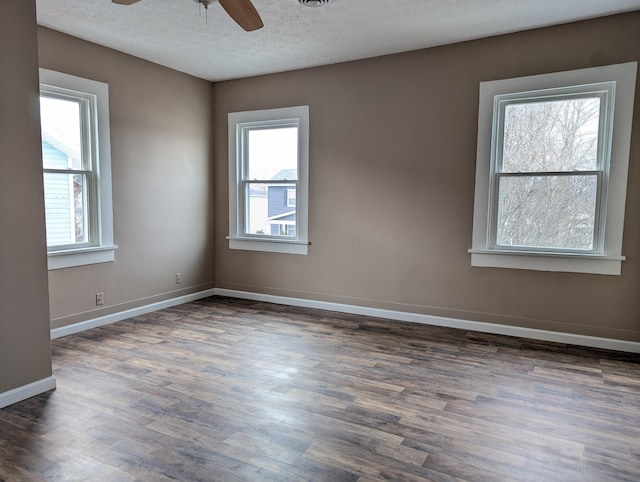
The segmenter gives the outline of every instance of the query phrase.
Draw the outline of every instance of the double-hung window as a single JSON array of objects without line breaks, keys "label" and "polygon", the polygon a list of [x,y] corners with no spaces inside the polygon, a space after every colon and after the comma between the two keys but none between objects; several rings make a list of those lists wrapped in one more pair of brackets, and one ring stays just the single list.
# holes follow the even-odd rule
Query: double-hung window
[{"label": "double-hung window", "polygon": [[607,274],[620,274],[623,223],[636,63],[490,82],[481,83],[473,247],[472,265]]},{"label": "double-hung window", "polygon": [[229,113],[229,245],[231,249],[238,249],[297,254],[308,254],[308,165],[309,123],[307,106],[234,113]]},{"label": "double-hung window", "polygon": [[495,152],[490,190],[492,200],[491,221],[491,246],[501,249],[518,250],[536,249],[541,251],[598,253],[602,251],[602,233],[601,224],[608,173],[608,155],[612,116],[610,103],[615,83],[606,83],[519,94],[496,95],[496,117],[497,128],[494,133]]},{"label": "double-hung window", "polygon": [[48,257],[50,269],[54,269],[110,261],[114,259],[113,231],[112,226],[108,110],[108,88],[106,84],[47,70],[40,69],[40,105],[43,173]]}]

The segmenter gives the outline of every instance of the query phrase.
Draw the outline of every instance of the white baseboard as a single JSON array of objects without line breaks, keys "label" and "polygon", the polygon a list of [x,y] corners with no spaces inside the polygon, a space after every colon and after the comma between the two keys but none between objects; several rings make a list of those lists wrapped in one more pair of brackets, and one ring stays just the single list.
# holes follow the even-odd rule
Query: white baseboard
[{"label": "white baseboard", "polygon": [[56,380],[54,376],[51,376],[26,385],[1,393],[0,394],[0,408],[2,408],[24,400],[56,388]]},{"label": "white baseboard", "polygon": [[234,290],[215,288],[158,302],[69,325],[51,330],[51,339],[57,338],[155,311],[215,295],[294,306],[361,315],[400,321],[411,322],[495,334],[520,337],[590,347],[634,353],[640,353],[640,342],[629,341],[528,328],[436,316],[336,303]]},{"label": "white baseboard", "polygon": [[551,331],[474,321],[412,313],[321,301],[271,295],[257,293],[215,288],[216,295],[259,301],[302,307],[312,308],[345,313],[362,315],[380,318],[454,328],[472,331],[542,340],[560,343],[635,353],[640,353],[640,342],[629,341]]},{"label": "white baseboard", "polygon": [[101,326],[159,310],[175,306],[214,295],[216,290],[210,289],[190,294],[177,297],[162,301],[149,304],[136,308],[126,310],[73,324],[51,330],[51,338],[53,339],[69,335],[93,328]]}]

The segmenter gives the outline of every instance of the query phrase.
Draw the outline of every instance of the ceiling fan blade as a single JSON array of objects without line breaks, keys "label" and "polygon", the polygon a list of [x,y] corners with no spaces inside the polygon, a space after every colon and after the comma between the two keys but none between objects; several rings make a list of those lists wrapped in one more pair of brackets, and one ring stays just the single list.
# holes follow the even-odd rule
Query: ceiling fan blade
[{"label": "ceiling fan blade", "polygon": [[219,0],[219,2],[232,19],[246,31],[252,31],[262,28],[264,25],[257,11],[250,0]]},{"label": "ceiling fan blade", "polygon": [[123,5],[131,5],[138,2],[140,0],[112,0],[112,3]]}]

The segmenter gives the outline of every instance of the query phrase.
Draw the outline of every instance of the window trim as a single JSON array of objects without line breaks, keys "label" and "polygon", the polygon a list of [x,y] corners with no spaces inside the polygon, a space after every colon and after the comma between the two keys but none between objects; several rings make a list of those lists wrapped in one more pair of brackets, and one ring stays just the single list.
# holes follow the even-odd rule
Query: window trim
[{"label": "window trim", "polygon": [[[620,275],[622,261],[626,258],[621,255],[625,204],[637,62],[628,63],[494,81],[481,82],[478,121],[478,130],[472,247],[469,251],[472,266]],[[615,82],[615,94],[611,100],[611,107],[614,111],[608,186],[604,186],[602,193],[605,218],[602,225],[603,242],[600,252],[560,251],[517,249],[506,249],[492,244],[491,218],[493,206],[490,189],[493,177],[492,154],[496,148],[494,134],[496,120],[494,99],[498,96],[527,94],[528,92],[547,90],[551,92],[575,86],[577,92],[582,86],[611,82]]]},{"label": "window trim", "polygon": [[52,270],[98,263],[111,262],[115,260],[115,252],[118,246],[114,244],[113,224],[112,192],[108,84],[63,73],[41,68],[39,68],[41,91],[60,92],[68,91],[81,93],[83,97],[95,99],[95,109],[89,109],[92,123],[96,126],[95,139],[95,151],[90,152],[93,173],[97,178],[96,182],[97,192],[93,192],[93,209],[91,221],[94,239],[91,245],[51,247],[47,249],[48,261],[48,269]]},{"label": "window trim", "polygon": [[[309,106],[297,106],[291,107],[252,111],[228,113],[229,171],[229,233],[227,237],[230,249],[234,249],[307,255],[309,243],[308,238],[308,169],[309,147]],[[243,198],[244,185],[250,182],[242,178],[245,159],[242,153],[244,136],[247,128],[253,127],[285,126],[289,124],[296,124],[298,128],[298,181],[282,181],[288,184],[296,184],[297,194],[296,219],[296,238],[271,237],[267,235],[256,236],[243,233],[242,223],[244,222],[243,209],[245,209]]]}]

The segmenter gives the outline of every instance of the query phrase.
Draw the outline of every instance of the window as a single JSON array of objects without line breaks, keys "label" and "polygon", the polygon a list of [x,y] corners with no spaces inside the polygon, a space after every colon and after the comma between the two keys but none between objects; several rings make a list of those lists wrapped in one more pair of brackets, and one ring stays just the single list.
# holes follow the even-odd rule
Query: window
[{"label": "window", "polygon": [[472,265],[481,266],[606,274],[620,274],[624,209],[636,70],[636,62],[611,66],[481,83],[475,196]]},{"label": "window", "polygon": [[286,205],[289,207],[295,207],[296,205],[296,190],[297,189],[293,188],[291,189],[287,189],[287,194]]},{"label": "window", "polygon": [[491,245],[504,249],[531,249],[573,252],[599,253],[603,250],[599,220],[603,218],[603,189],[606,185],[608,158],[610,150],[608,144],[613,117],[610,102],[614,87],[614,82],[586,86],[582,88],[572,87],[527,93],[525,99],[516,94],[499,95],[495,97],[497,119],[493,142],[496,147],[490,187],[493,204],[490,218],[492,239]]},{"label": "window", "polygon": [[116,247],[113,243],[111,196],[108,97],[108,85],[101,83],[40,68],[40,103],[43,171],[48,259],[49,270],[88,264],[113,261]]},{"label": "window", "polygon": [[229,206],[229,245],[231,249],[254,250],[306,255],[308,251],[307,221],[308,189],[308,106],[234,113],[229,113]]}]

